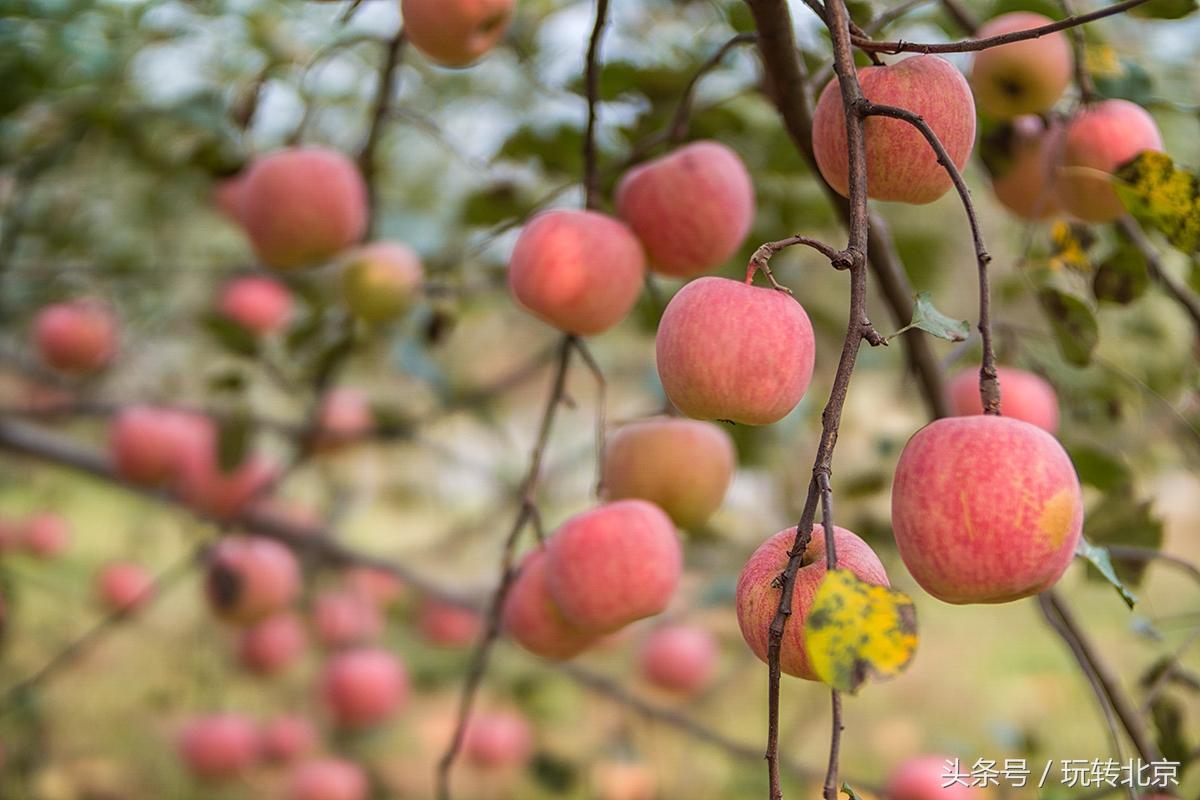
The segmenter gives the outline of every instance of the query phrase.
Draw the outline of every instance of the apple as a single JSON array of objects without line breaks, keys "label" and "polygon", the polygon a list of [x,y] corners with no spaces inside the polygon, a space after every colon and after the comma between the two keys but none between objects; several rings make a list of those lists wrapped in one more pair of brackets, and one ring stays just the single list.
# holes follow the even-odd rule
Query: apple
[{"label": "apple", "polygon": [[502,711],[489,713],[478,713],[471,718],[466,729],[463,745],[463,755],[469,763],[479,768],[492,769],[523,765],[530,758],[533,742],[533,735],[529,722],[523,717],[513,712]]},{"label": "apple", "polygon": [[[743,637],[756,656],[766,664],[770,626],[779,606],[781,593],[776,581],[786,568],[797,530],[794,526],[775,534],[755,550],[740,573],[736,589],[736,613]],[[792,598],[791,615],[785,628],[780,655],[780,668],[784,673],[808,680],[818,680],[809,661],[804,640],[804,626],[819,586],[827,571],[824,527],[814,523],[811,538],[798,569]],[[889,587],[888,577],[878,557],[869,545],[851,531],[835,526],[834,533],[839,568],[849,570],[863,582]]]},{"label": "apple", "polygon": [[225,780],[237,777],[254,765],[259,756],[259,740],[257,728],[252,720],[240,714],[227,713],[197,717],[184,724],[177,739],[177,748],[181,759],[191,775],[204,780]]},{"label": "apple", "polygon": [[223,288],[218,301],[217,308],[220,314],[249,332],[258,335],[268,335],[286,329],[294,310],[292,296],[288,289],[278,281],[258,276],[248,276],[234,279]]},{"label": "apple", "polygon": [[667,606],[679,582],[682,571],[682,548],[674,526],[662,510],[650,503],[640,500],[621,500],[602,505],[569,518],[547,542],[546,582],[550,595],[568,623],[589,633],[610,633],[634,621],[661,613]]},{"label": "apple", "polygon": [[708,422],[667,417],[655,417],[623,425],[608,441],[604,455],[602,482],[607,498],[614,500],[632,498],[643,499],[658,505],[682,528],[697,528],[703,525],[719,507],[731,482],[736,465],[736,456],[731,438],[720,426]]},{"label": "apple", "polygon": [[318,449],[328,451],[367,438],[375,428],[374,414],[365,394],[358,389],[347,387],[338,387],[330,390],[323,396],[318,413],[316,445]]},{"label": "apple", "polygon": [[948,603],[1002,603],[1037,594],[1053,586],[1071,562],[1082,527],[1083,513],[1080,484],[1070,459],[1053,435],[1023,420],[993,416],[965,416],[937,420],[917,432],[905,446],[896,469],[892,492],[893,531],[900,555],[916,581],[930,594]]},{"label": "apple", "polygon": [[383,631],[384,621],[376,605],[363,595],[348,590],[328,590],[319,594],[313,602],[312,618],[317,640],[322,646],[329,648],[339,648],[355,644],[361,644],[377,639]]},{"label": "apple", "polygon": [[114,562],[103,566],[96,576],[96,594],[103,607],[113,612],[130,613],[150,599],[154,588],[154,578],[145,568],[138,564],[130,562]]},{"label": "apple", "polygon": [[661,627],[652,632],[643,643],[639,657],[639,664],[642,676],[651,684],[666,691],[686,696],[696,695],[710,684],[716,670],[719,654],[717,642],[709,631],[699,626],[687,624],[675,624]]},{"label": "apple", "polygon": [[419,631],[428,643],[442,647],[453,648],[466,647],[475,641],[482,630],[483,622],[477,613],[469,609],[427,598],[421,605],[418,622]]},{"label": "apple", "polygon": [[514,13],[515,0],[400,0],[405,33],[411,43],[429,58],[442,66],[457,68],[469,66],[478,60],[498,43],[506,31]]},{"label": "apple", "polygon": [[124,479],[142,485],[160,485],[178,477],[184,459],[197,456],[194,451],[199,445],[199,439],[194,433],[195,420],[178,411],[147,406],[131,406],[121,410],[113,419],[109,427],[109,448],[116,471]]},{"label": "apple", "polygon": [[408,674],[399,658],[385,650],[372,648],[361,648],[338,652],[327,661],[320,678],[320,693],[338,727],[349,729],[362,729],[377,726],[392,717],[406,702],[409,691]]},{"label": "apple", "polygon": [[786,293],[725,278],[705,277],[688,283],[674,295],[662,316],[656,338],[657,369],[667,397],[683,414],[698,419],[715,419],[757,425],[773,423],[785,417],[803,397],[811,381],[816,347],[811,323],[802,306]]},{"label": "apple", "polygon": [[367,800],[370,788],[366,773],[358,764],[344,759],[334,758],[323,758],[302,763],[294,767],[288,779],[284,800]]},{"label": "apple", "polygon": [[755,194],[749,173],[739,156],[726,145],[713,141],[697,141],[682,147],[663,157],[635,167],[625,174],[618,185],[615,200],[618,215],[631,227],[644,246],[651,269],[673,277],[692,277],[721,267],[745,241],[755,215]]},{"label": "apple", "polygon": [[593,787],[597,800],[657,800],[660,796],[658,792],[658,782],[652,769],[646,765],[638,762],[607,761],[597,764],[593,770]]},{"label": "apple", "polygon": [[1085,222],[1102,223],[1114,221],[1125,214],[1125,209],[1112,187],[1111,173],[1144,151],[1162,151],[1163,143],[1155,121],[1146,110],[1127,100],[1113,99],[1086,106],[1068,123],[1055,175],[1055,191],[1062,206],[1066,211]]},{"label": "apple", "polygon": [[509,262],[508,279],[510,290],[519,304],[539,319],[567,333],[590,335],[600,333],[619,323],[633,307],[642,288],[645,269],[645,258],[640,244],[631,230],[618,220],[594,211],[552,210],[539,213],[526,224],[517,241]]},{"label": "apple", "polygon": [[408,309],[423,280],[423,266],[419,257],[408,245],[398,242],[375,242],[354,249],[342,259],[341,285],[343,297],[347,307],[354,316],[368,323],[383,323],[397,319]]},{"label": "apple", "polygon": [[57,514],[46,512],[33,515],[21,525],[20,543],[25,551],[41,559],[51,559],[63,554],[70,544],[70,531],[66,520]]},{"label": "apple", "polygon": [[254,501],[260,499],[273,485],[278,475],[277,467],[263,456],[251,453],[231,471],[223,470],[218,460],[216,426],[207,418],[192,417],[186,424],[186,445],[181,447],[178,484],[181,497],[187,504],[200,513],[220,519],[229,519],[237,516]]},{"label": "apple", "polygon": [[1056,119],[1048,123],[1034,115],[1025,115],[1012,120],[1003,130],[1003,151],[996,163],[988,163],[993,192],[1000,203],[1017,216],[1031,220],[1046,219],[1060,214],[1062,210],[1053,188],[1054,165],[1063,144],[1064,127]]},{"label": "apple", "polygon": [[299,658],[307,647],[307,634],[300,618],[292,612],[276,613],[242,629],[239,633],[237,645],[238,662],[251,673],[262,676],[273,676],[282,672]]},{"label": "apple", "polygon": [[320,147],[291,147],[260,157],[248,167],[241,190],[240,220],[260,260],[270,268],[290,270],[311,266],[327,260],[360,239],[366,231],[368,216],[367,193],[365,183],[356,165],[340,152]]},{"label": "apple", "polygon": [[[1050,110],[1062,95],[1072,79],[1073,59],[1070,43],[1065,33],[1060,30],[1037,38],[1011,43],[977,52],[973,60],[969,81],[977,103],[984,112],[998,119],[1009,119],[1025,114],[1037,114]],[[1054,21],[1044,15],[1027,11],[1016,11],[998,16],[984,23],[975,34],[975,38],[984,39],[1048,25]]]},{"label": "apple", "polygon": [[348,590],[355,592],[368,599],[382,610],[391,606],[404,597],[406,590],[404,583],[396,576],[380,569],[369,567],[354,567],[344,571],[344,583]]},{"label": "apple", "polygon": [[222,538],[212,549],[209,558],[205,587],[213,611],[224,620],[242,625],[259,622],[288,608],[298,597],[300,589],[300,570],[296,558],[288,548],[276,541],[259,536],[229,535]]},{"label": "apple", "polygon": [[[953,65],[938,56],[920,55],[885,66],[860,68],[858,75],[864,96],[873,103],[903,108],[922,116],[941,142],[954,164],[962,171],[971,153],[975,135],[975,106],[967,81]],[[903,120],[871,116],[864,125],[869,198],[923,205],[935,201],[953,187],[952,181],[921,132]],[[849,194],[848,150],[843,103],[836,77],[823,89],[814,111],[812,144],[818,168],[830,186],[845,197]]]},{"label": "apple", "polygon": [[100,301],[91,299],[80,299],[48,305],[38,312],[33,323],[33,343],[40,358],[47,366],[65,373],[80,374],[92,373],[108,365],[116,354],[118,343],[118,328],[116,320],[108,306]]},{"label": "apple", "polygon": [[[1059,422],[1059,404],[1054,389],[1045,379],[1028,371],[1007,367],[996,367],[1001,390],[1001,411],[1004,416],[1028,422],[1052,434],[1056,433]],[[983,405],[979,390],[979,375],[977,370],[969,369],[956,374],[947,385],[955,416],[983,415]]]},{"label": "apple", "polygon": [[289,763],[314,752],[317,748],[318,738],[316,728],[309,719],[296,715],[283,715],[264,723],[260,731],[260,748],[263,759],[273,763]]},{"label": "apple", "polygon": [[[979,797],[982,793],[955,779],[955,775],[969,774],[969,767],[961,765],[955,770],[954,759],[938,755],[927,755],[908,759],[891,773],[883,794],[889,800],[968,800]],[[970,777],[964,779],[969,783]]]},{"label": "apple", "polygon": [[539,548],[530,552],[524,559],[507,595],[503,612],[503,625],[508,634],[526,649],[535,654],[553,660],[564,660],[574,657],[592,644],[597,636],[576,628],[568,623],[550,596],[545,573],[547,556],[545,549]]}]

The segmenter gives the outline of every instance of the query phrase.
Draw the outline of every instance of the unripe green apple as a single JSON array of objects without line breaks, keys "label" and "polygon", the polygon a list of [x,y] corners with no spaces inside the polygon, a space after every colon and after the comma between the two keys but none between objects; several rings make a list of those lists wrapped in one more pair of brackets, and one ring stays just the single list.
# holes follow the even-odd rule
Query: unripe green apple
[{"label": "unripe green apple", "polygon": [[401,316],[409,307],[423,279],[423,268],[419,256],[408,246],[399,242],[376,242],[353,249],[343,260],[342,291],[346,306],[354,316],[369,323],[389,322]]}]

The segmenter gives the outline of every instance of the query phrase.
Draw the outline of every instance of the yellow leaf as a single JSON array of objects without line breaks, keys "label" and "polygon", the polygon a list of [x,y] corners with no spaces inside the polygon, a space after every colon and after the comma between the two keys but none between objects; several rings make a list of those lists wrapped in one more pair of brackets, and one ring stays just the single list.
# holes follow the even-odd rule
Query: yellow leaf
[{"label": "yellow leaf", "polygon": [[1088,248],[1093,244],[1094,239],[1086,228],[1074,226],[1066,221],[1059,220],[1054,223],[1051,229],[1052,249],[1049,264],[1052,269],[1059,270],[1064,268],[1084,273],[1090,272],[1091,267],[1087,252]]},{"label": "yellow leaf", "polygon": [[810,662],[819,678],[834,688],[854,693],[870,674],[882,678],[895,676],[905,669],[912,660],[918,640],[915,608],[910,598],[901,592],[861,581],[850,570],[838,569],[827,573],[818,589],[805,623],[805,645]]},{"label": "yellow leaf", "polygon": [[1084,61],[1088,72],[1094,76],[1116,77],[1121,75],[1124,70],[1115,51],[1109,44],[1090,44],[1086,47]]},{"label": "yellow leaf", "polygon": [[1162,152],[1145,151],[1117,170],[1113,184],[1115,190],[1127,210],[1143,225],[1159,230],[1175,248],[1190,254],[1200,251],[1200,180],[1196,175],[1175,166],[1170,156]]}]

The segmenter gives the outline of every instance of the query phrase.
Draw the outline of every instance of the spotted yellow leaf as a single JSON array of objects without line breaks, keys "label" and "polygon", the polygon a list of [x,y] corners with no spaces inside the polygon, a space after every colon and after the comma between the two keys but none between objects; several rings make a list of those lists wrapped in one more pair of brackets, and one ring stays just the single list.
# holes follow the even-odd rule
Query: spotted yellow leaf
[{"label": "spotted yellow leaf", "polygon": [[1170,156],[1162,152],[1145,151],[1117,170],[1113,184],[1115,190],[1127,210],[1145,226],[1160,231],[1175,248],[1190,254],[1200,251],[1200,181],[1195,174],[1176,166]]},{"label": "spotted yellow leaf", "polygon": [[1054,223],[1051,229],[1052,250],[1049,262],[1050,267],[1056,270],[1067,269],[1082,273],[1090,272],[1091,268],[1088,251],[1094,241],[1092,234],[1083,226],[1076,226],[1060,219]]},{"label": "spotted yellow leaf", "polygon": [[861,581],[850,570],[838,569],[827,573],[819,586],[805,624],[805,645],[810,662],[819,678],[834,688],[853,693],[870,676],[884,678],[900,674],[912,660],[918,640],[915,608],[910,598],[901,592]]}]

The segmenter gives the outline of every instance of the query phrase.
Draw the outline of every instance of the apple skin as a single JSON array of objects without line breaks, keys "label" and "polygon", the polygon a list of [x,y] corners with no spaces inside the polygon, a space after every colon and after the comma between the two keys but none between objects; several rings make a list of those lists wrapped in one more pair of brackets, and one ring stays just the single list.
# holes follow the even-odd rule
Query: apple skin
[{"label": "apple skin", "polygon": [[264,457],[253,453],[230,472],[223,471],[218,463],[216,426],[208,418],[190,417],[184,437],[187,441],[180,451],[181,456],[178,479],[178,489],[182,499],[196,511],[220,519],[229,519],[238,515],[253,501],[260,498],[271,486],[278,473],[276,466]]},{"label": "apple skin", "polygon": [[[772,584],[785,571],[797,529],[793,527],[774,534],[752,554],[740,574],[736,590],[736,612],[743,637],[756,656],[765,663],[767,659],[769,628],[779,606],[781,590]],[[827,571],[824,527],[814,523],[810,541],[797,574],[792,601],[792,613],[784,632],[779,666],[784,673],[808,680],[818,680],[809,662],[804,641],[804,625],[819,586]],[[835,526],[834,531],[839,568],[849,570],[861,580],[876,585],[889,586],[888,577],[878,557],[869,545],[851,531]]]},{"label": "apple skin", "polygon": [[1145,150],[1160,151],[1164,148],[1161,135],[1152,116],[1139,106],[1126,100],[1112,99],[1086,106],[1068,123],[1056,172],[1055,190],[1060,203],[1066,211],[1085,222],[1102,223],[1114,221],[1126,213],[1111,184],[1110,174]]},{"label": "apple skin", "polygon": [[592,781],[597,800],[655,800],[659,799],[658,783],[653,770],[644,764],[636,762],[608,761],[596,765],[592,774]]},{"label": "apple skin", "polygon": [[480,616],[473,611],[453,605],[433,600],[425,600],[421,605],[418,622],[419,631],[426,641],[439,647],[452,648],[466,647],[476,640],[483,628],[483,622]]},{"label": "apple skin", "polygon": [[406,702],[409,694],[409,679],[404,666],[398,657],[383,649],[365,647],[343,651],[332,656],[325,665],[320,680],[320,693],[336,725],[346,729],[365,729],[381,724],[398,712]]},{"label": "apple skin", "polygon": [[239,714],[211,714],[195,718],[184,724],[177,739],[177,749],[181,759],[190,773],[200,779],[210,781],[226,780],[234,778],[248,770],[259,758],[259,737],[257,728],[252,720]]},{"label": "apple skin", "polygon": [[[977,52],[974,57],[969,80],[977,104],[984,112],[998,119],[1009,119],[1025,114],[1037,114],[1050,110],[1059,99],[1071,81],[1073,69],[1073,58],[1070,44],[1065,33],[1059,31],[1033,39],[1016,42]],[[1041,14],[1025,11],[1018,11],[1000,15],[984,23],[974,37],[982,39],[1022,31],[1050,24],[1054,21]]]},{"label": "apple skin", "polygon": [[668,398],[684,415],[697,419],[716,419],[754,425],[770,424],[784,418],[803,397],[811,381],[815,356],[814,332],[805,310],[788,294],[724,278],[704,277],[688,283],[673,296],[661,319],[656,338],[657,370]]},{"label": "apple skin", "polygon": [[375,426],[374,415],[366,395],[360,390],[349,387],[337,387],[328,391],[322,399],[318,415],[319,430],[316,439],[317,450],[330,451],[363,440],[371,434]]},{"label": "apple skin", "polygon": [[340,152],[320,147],[295,147],[276,151],[256,159],[248,169],[241,189],[240,220],[259,258],[265,265],[280,270],[293,270],[321,263],[361,239],[366,230],[368,214],[366,186],[356,165]]},{"label": "apple skin", "polygon": [[378,638],[383,633],[384,621],[377,607],[365,596],[351,591],[341,590],[327,590],[318,595],[313,602],[312,619],[317,641],[324,647],[333,649],[370,642]]},{"label": "apple skin", "polygon": [[651,684],[666,691],[685,696],[696,695],[708,686],[715,674],[720,651],[716,641],[709,631],[695,625],[679,624],[658,628],[649,635],[643,644],[639,657],[641,675]]},{"label": "apple skin", "polygon": [[1006,163],[991,175],[991,185],[997,200],[1016,216],[1030,220],[1041,220],[1061,215],[1062,209],[1054,190],[1054,164],[1063,146],[1065,127],[1056,119],[1047,124],[1039,116],[1027,115],[1012,120],[1007,144]]},{"label": "apple skin", "polygon": [[351,761],[335,758],[321,758],[302,763],[293,768],[287,782],[283,800],[367,800],[369,789],[369,782],[363,768]]},{"label": "apple skin", "polygon": [[[975,108],[970,89],[963,75],[946,60],[928,54],[905,59],[884,67],[862,67],[858,73],[864,96],[871,102],[904,108],[923,117],[942,143],[954,164],[962,171],[972,151],[975,134]],[[952,188],[952,181],[921,133],[905,121],[874,116],[866,121],[865,130],[869,198],[923,205],[932,202]],[[844,108],[836,77],[823,89],[813,115],[813,146],[818,168],[830,186],[843,196],[850,194]]]},{"label": "apple skin", "polygon": [[[938,755],[931,755],[912,758],[904,762],[890,774],[883,796],[889,800],[970,800],[981,797],[982,793],[976,789],[959,783],[944,786],[948,781],[943,776],[947,773],[946,764],[954,759]],[[960,765],[958,772],[963,773],[969,772],[969,767]]]},{"label": "apple skin", "polygon": [[110,309],[102,302],[88,298],[47,305],[39,311],[34,319],[32,335],[34,347],[40,358],[47,366],[64,373],[79,375],[96,372],[109,364],[118,350],[118,325]]},{"label": "apple skin", "polygon": [[662,508],[679,527],[687,529],[701,527],[721,505],[736,468],[736,455],[731,437],[718,425],[703,421],[666,417],[655,417],[623,425],[609,440],[605,448],[602,481],[607,498],[613,500],[632,498],[646,500]]},{"label": "apple skin", "polygon": [[150,599],[154,584],[154,578],[145,568],[138,564],[130,562],[115,562],[105,565],[96,575],[96,595],[102,606],[111,612],[130,613]]},{"label": "apple skin", "polygon": [[495,46],[505,33],[514,13],[515,0],[401,0],[401,11],[406,35],[412,44],[434,62],[446,67],[459,68],[470,66]]},{"label": "apple skin", "polygon": [[242,667],[253,674],[266,677],[280,674],[297,661],[307,648],[308,637],[303,623],[295,613],[281,612],[270,616],[241,630],[237,644],[237,657]]},{"label": "apple skin", "polygon": [[752,224],[756,209],[754,190],[749,173],[739,156],[726,145],[713,141],[697,141],[682,147],[663,157],[632,168],[621,180],[616,189],[615,202],[618,215],[630,226],[644,246],[651,269],[667,276],[689,278],[714,270],[724,264],[744,242]]},{"label": "apple skin", "polygon": [[315,751],[318,743],[318,736],[315,726],[309,719],[296,715],[283,715],[264,723],[260,731],[260,747],[262,758],[269,762],[279,764],[292,762]]},{"label": "apple skin", "polygon": [[368,323],[379,324],[397,319],[408,309],[423,280],[423,266],[418,254],[405,244],[398,242],[376,242],[353,249],[343,260],[341,279],[342,295],[347,307],[354,316]]},{"label": "apple skin", "polygon": [[658,507],[641,500],[622,500],[602,505],[569,518],[547,542],[546,582],[549,593],[567,621],[576,628],[593,633],[610,633],[634,621],[661,613],[667,606],[679,582],[682,571],[682,550],[678,535],[668,516]]},{"label": "apple skin", "polygon": [[589,647],[597,639],[594,634],[575,628],[567,622],[549,594],[545,572],[547,555],[545,549],[539,548],[530,552],[524,559],[519,571],[508,592],[503,612],[503,626],[510,636],[530,652],[550,660],[564,660],[574,657]]},{"label": "apple skin", "polygon": [[521,765],[527,762],[532,752],[533,735],[529,722],[523,717],[513,712],[478,713],[469,720],[463,743],[463,753],[466,760],[477,768],[496,769]]},{"label": "apple skin", "polygon": [[949,603],[1003,603],[1037,594],[1051,587],[1069,566],[1082,528],[1083,512],[1080,485],[1071,460],[1055,438],[1038,427],[1017,419],[992,416],[965,416],[937,420],[917,432],[905,446],[896,469],[892,491],[893,531],[900,555],[914,578],[930,595]]},{"label": "apple skin", "polygon": [[141,485],[160,485],[177,478],[189,448],[194,448],[199,442],[193,434],[194,419],[189,419],[188,415],[174,410],[143,406],[131,406],[120,411],[109,425],[109,448],[116,471],[125,479]]},{"label": "apple skin", "polygon": [[54,513],[45,512],[34,515],[22,523],[20,530],[20,544],[25,551],[39,559],[53,559],[65,552],[70,543],[70,529],[65,519]]},{"label": "apple skin", "polygon": [[552,210],[537,214],[522,230],[510,258],[508,276],[510,290],[519,304],[536,317],[564,332],[585,335],[601,333],[619,323],[631,310],[641,290],[645,271],[645,257],[640,244],[631,230],[618,220],[594,211]]},{"label": "apple skin", "polygon": [[[1040,376],[1027,371],[1009,367],[996,367],[1001,390],[1001,411],[1004,416],[1030,423],[1052,434],[1056,434],[1059,424],[1059,406],[1057,396],[1052,386]],[[977,370],[969,369],[955,375],[949,382],[947,389],[956,416],[983,415],[983,405],[979,390]]]},{"label": "apple skin", "polygon": [[214,613],[225,621],[241,625],[259,622],[286,609],[297,599],[300,589],[300,570],[296,558],[288,548],[276,541],[259,536],[229,535],[222,538],[211,550],[205,583],[205,590]]},{"label": "apple skin", "polygon": [[393,574],[370,567],[353,567],[344,572],[344,583],[348,590],[359,594],[372,602],[381,610],[387,609],[403,598],[407,592],[405,584]]},{"label": "apple skin", "polygon": [[294,303],[290,292],[283,284],[272,279],[254,276],[233,279],[223,289],[218,300],[217,309],[220,314],[249,332],[263,337],[286,329],[294,310]]}]

